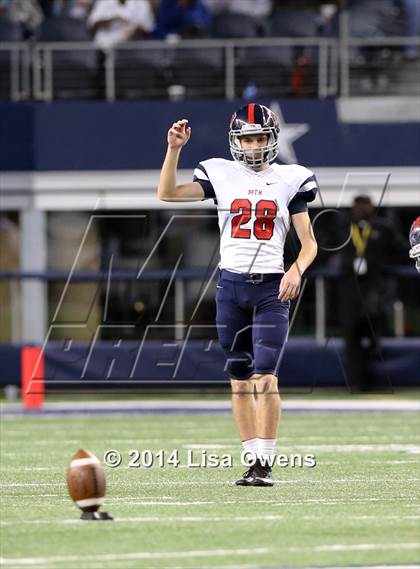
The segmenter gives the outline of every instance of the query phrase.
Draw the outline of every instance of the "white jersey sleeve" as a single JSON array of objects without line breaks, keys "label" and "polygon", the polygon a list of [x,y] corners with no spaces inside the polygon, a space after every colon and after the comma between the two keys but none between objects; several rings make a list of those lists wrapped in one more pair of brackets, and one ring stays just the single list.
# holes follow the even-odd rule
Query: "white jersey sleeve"
[{"label": "white jersey sleeve", "polygon": [[209,180],[209,175],[203,163],[201,161],[194,170],[193,181],[200,183],[204,192],[204,200],[209,199],[213,199],[217,204],[215,191],[212,183],[210,179]]},{"label": "white jersey sleeve", "polygon": [[316,199],[316,195],[318,188],[318,183],[315,176],[313,172],[307,168],[299,165],[293,165],[294,169],[296,184],[295,192],[291,199],[298,197],[302,198],[306,202],[311,202]]}]

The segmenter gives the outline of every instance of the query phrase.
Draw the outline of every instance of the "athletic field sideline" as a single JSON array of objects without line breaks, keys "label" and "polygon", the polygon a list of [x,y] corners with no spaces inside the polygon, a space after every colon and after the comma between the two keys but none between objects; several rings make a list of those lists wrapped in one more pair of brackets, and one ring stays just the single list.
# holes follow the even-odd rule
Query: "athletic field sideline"
[{"label": "athletic field sideline", "polygon": [[[231,416],[227,413],[165,413],[53,415],[4,415],[1,422],[2,459],[1,464],[1,561],[3,567],[81,568],[218,568],[331,567],[416,566],[419,562],[419,415],[415,412],[372,409],[368,412],[301,409],[299,413],[286,412],[280,431],[279,455],[313,454],[316,458],[316,467],[274,467],[274,488],[242,488],[232,484],[245,469],[240,462],[240,450]],[[78,448],[88,448],[102,460],[106,449],[117,449],[124,458],[119,468],[105,468],[108,484],[105,510],[114,514],[115,522],[80,522],[78,510],[68,498],[65,483],[66,466]],[[178,450],[179,466],[128,467],[129,450],[169,451]],[[233,466],[224,468],[187,467],[188,453],[231,454]]]},{"label": "athletic field sideline", "polygon": [[[109,401],[104,400],[90,401],[67,401],[49,402],[45,404],[40,412],[46,414],[87,414],[138,413],[231,413],[231,404],[229,399],[220,400],[202,399],[193,400],[189,399],[181,400],[164,399],[147,400]],[[284,399],[282,403],[282,410],[288,412],[346,412],[399,411],[420,412],[420,401],[406,399],[358,399],[354,398],[340,399],[311,399]],[[22,408],[21,403],[8,403],[1,405],[1,414],[6,415],[18,415],[27,413]]]}]

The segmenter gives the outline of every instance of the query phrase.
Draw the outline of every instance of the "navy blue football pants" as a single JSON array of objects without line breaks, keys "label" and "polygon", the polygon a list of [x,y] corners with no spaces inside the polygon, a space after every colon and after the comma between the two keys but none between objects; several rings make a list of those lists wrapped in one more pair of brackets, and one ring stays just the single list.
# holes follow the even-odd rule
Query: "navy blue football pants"
[{"label": "navy blue football pants", "polygon": [[219,340],[227,360],[225,370],[232,379],[247,379],[253,374],[273,374],[277,376],[281,357],[288,333],[289,301],[285,302],[278,301],[279,286],[283,273],[269,274],[238,274],[225,270],[221,270],[217,286],[216,301],[217,310],[216,321]]}]

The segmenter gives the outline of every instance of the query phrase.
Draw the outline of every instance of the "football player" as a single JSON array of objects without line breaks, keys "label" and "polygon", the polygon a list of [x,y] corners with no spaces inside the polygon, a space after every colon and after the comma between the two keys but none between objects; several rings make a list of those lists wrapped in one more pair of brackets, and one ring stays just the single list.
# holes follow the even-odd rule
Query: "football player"
[{"label": "football player", "polygon": [[[219,340],[227,359],[226,368],[231,380],[233,412],[244,450],[257,457],[255,462],[236,484],[246,486],[273,486],[271,467],[273,461],[280,418],[280,398],[277,385],[278,368],[288,333],[289,303],[299,295],[302,275],[317,255],[317,246],[312,232],[306,204],[316,198],[317,182],[313,172],[300,165],[279,165],[274,163],[278,153],[279,122],[277,116],[266,106],[252,103],[243,107],[232,116],[229,131],[229,143],[233,161],[217,158],[202,161],[197,165],[192,182],[178,185],[176,179],[178,162],[181,150],[191,137],[191,129],[186,118],[176,122],[169,128],[167,153],[162,167],[157,196],[164,201],[189,201],[213,199],[217,205],[220,231],[220,270],[216,293],[216,322]],[[284,273],[283,248],[292,221],[301,245],[300,253],[291,267]]]},{"label": "football player", "polygon": [[411,225],[409,236],[410,248],[409,254],[412,259],[415,259],[415,265],[418,272],[420,273],[420,217],[417,217],[415,221]]}]

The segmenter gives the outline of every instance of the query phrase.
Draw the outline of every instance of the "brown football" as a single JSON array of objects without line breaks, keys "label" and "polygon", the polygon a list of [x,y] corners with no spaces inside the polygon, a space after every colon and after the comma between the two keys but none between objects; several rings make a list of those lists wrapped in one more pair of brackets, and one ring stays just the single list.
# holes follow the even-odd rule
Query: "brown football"
[{"label": "brown football", "polygon": [[100,507],[104,500],[106,487],[105,474],[99,460],[94,454],[87,450],[79,450],[73,457],[67,469],[67,484],[69,495],[79,508],[84,512],[95,512]]}]

